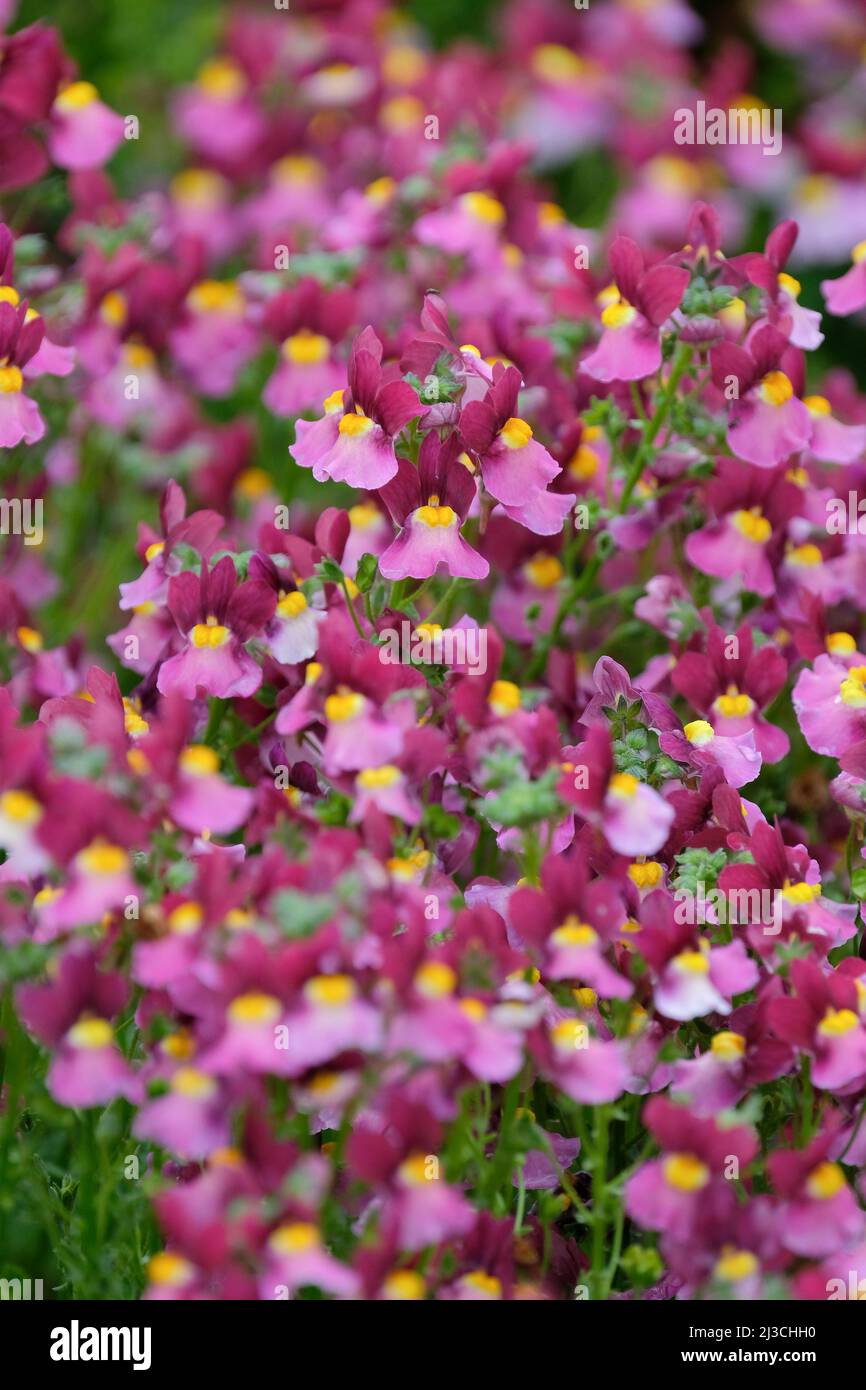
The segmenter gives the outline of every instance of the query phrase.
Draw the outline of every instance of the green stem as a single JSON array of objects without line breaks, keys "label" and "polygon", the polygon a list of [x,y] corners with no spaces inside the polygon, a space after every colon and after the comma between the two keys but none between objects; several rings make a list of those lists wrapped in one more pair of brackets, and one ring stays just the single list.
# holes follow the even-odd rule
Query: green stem
[{"label": "green stem", "polygon": [[435,621],[440,612],[446,614],[451,601],[454,596],[462,584],[462,580],[458,578],[454,578],[451,582],[441,597],[423,620],[428,623]]}]

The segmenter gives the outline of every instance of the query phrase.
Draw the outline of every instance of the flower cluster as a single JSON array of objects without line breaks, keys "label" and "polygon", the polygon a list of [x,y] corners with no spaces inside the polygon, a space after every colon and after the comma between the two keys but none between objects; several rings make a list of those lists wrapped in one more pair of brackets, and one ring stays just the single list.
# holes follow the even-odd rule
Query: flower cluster
[{"label": "flower cluster", "polygon": [[[866,43],[863,13],[838,0],[832,25],[804,0],[767,0],[754,10],[760,36],[798,57],[826,87],[774,161],[757,145],[678,147],[672,113],[701,93],[749,109],[750,55],[732,46],[702,75],[691,53],[701,24],[681,0],[571,8],[536,0],[508,4],[497,52],[459,44],[438,52],[379,1],[236,15],[222,49],[172,101],[172,124],[190,160],[165,189],[125,200],[104,165],[125,159],[125,128],[42,24],[9,35],[0,56],[0,273],[0,443],[4,484],[0,567],[0,985],[4,990],[0,1171],[46,1173],[57,1289],[152,1299],[825,1299],[866,1281],[866,980],[860,901],[866,899],[866,526],[866,400],[851,373],[822,365],[827,322],[866,308],[866,148],[845,120],[864,103],[850,36]],[[616,155],[621,181],[592,231],[575,224],[553,195],[564,162],[591,178],[591,151]],[[50,167],[67,172],[65,213],[50,242],[12,215]],[[763,249],[739,252],[758,206],[769,214]]]}]

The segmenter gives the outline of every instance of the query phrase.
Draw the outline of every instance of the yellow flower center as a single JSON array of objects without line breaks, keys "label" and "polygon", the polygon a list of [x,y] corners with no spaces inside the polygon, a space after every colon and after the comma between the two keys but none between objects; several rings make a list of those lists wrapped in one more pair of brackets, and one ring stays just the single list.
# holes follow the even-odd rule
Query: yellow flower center
[{"label": "yellow flower center", "polygon": [[638,778],[628,773],[616,773],[611,778],[607,790],[622,799],[630,799],[636,795],[640,783]]},{"label": "yellow flower center", "polygon": [[839,1164],[829,1161],[825,1161],[818,1165],[809,1176],[806,1186],[810,1197],[821,1200],[827,1200],[838,1194],[847,1185],[843,1170]]},{"label": "yellow flower center", "polygon": [[104,1018],[85,1018],[78,1021],[71,1029],[68,1035],[69,1042],[77,1049],[94,1050],[109,1046],[113,1040],[113,1030],[111,1024]]},{"label": "yellow flower center", "polygon": [[250,992],[236,997],[228,1007],[228,1016],[232,1022],[244,1025],[255,1025],[271,1023],[278,1018],[281,1012],[280,1001],[274,996],[259,992]]},{"label": "yellow flower center", "polygon": [[0,393],[7,394],[20,393],[23,387],[23,376],[18,366],[0,366]]},{"label": "yellow flower center", "polygon": [[849,669],[848,674],[840,683],[840,695],[843,702],[850,707],[857,708],[866,708],[866,666],[854,666]]},{"label": "yellow flower center", "polygon": [[512,417],[507,420],[499,433],[499,437],[507,448],[514,450],[522,449],[529,443],[533,436],[533,431],[527,422],[518,417]]},{"label": "yellow flower center", "polygon": [[279,1254],[290,1255],[307,1252],[317,1247],[320,1242],[319,1230],[313,1223],[297,1222],[283,1225],[276,1229],[271,1236],[268,1243],[271,1248]]},{"label": "yellow flower center", "polygon": [[420,966],[414,977],[414,985],[418,992],[431,999],[436,999],[450,996],[456,988],[457,978],[455,971],[444,961],[427,961]]},{"label": "yellow flower center", "polygon": [[226,182],[219,174],[210,170],[193,168],[182,171],[171,180],[170,186],[172,197],[177,201],[190,206],[206,207],[220,201],[226,189]]},{"label": "yellow flower center", "polygon": [[234,100],[243,93],[246,83],[242,70],[233,62],[227,59],[214,59],[205,63],[198,72],[197,86],[209,96],[217,100],[228,101]]},{"label": "yellow flower center", "polygon": [[643,862],[637,861],[628,866],[628,875],[637,888],[641,890],[656,887],[662,880],[664,872],[663,866],[658,861],[649,861]]},{"label": "yellow flower center", "polygon": [[375,180],[365,187],[364,194],[367,199],[377,205],[382,206],[391,200],[396,190],[396,184],[394,179],[388,176],[384,176]]},{"label": "yellow flower center", "polygon": [[732,517],[733,524],[742,535],[751,541],[760,544],[766,543],[772,535],[772,526],[768,519],[762,514],[760,507],[754,507],[748,510],[737,510]]},{"label": "yellow flower center", "polygon": [[391,787],[398,783],[402,777],[400,770],[396,766],[387,764],[379,767],[364,769],[359,772],[356,778],[356,784],[359,789],[372,790]]},{"label": "yellow flower center", "polygon": [[822,1036],[829,1037],[844,1036],[858,1026],[859,1020],[857,1015],[853,1010],[847,1009],[836,1010],[831,1008],[827,1012],[818,1027],[818,1031]]},{"label": "yellow flower center", "polygon": [[545,554],[539,554],[527,563],[524,569],[525,575],[534,586],[543,589],[553,588],[561,579],[564,572],[562,564],[556,556]]},{"label": "yellow flower center", "polygon": [[349,721],[359,716],[363,711],[365,704],[364,697],[360,694],[346,689],[342,689],[327,697],[324,703],[324,711],[326,719],[332,723],[340,723]]},{"label": "yellow flower center", "polygon": [[552,933],[551,942],[556,946],[566,946],[591,947],[598,942],[598,935],[590,925],[582,922],[574,915],[569,915],[563,923]]},{"label": "yellow flower center", "polygon": [[196,744],[189,746],[182,751],[179,758],[179,765],[182,771],[193,776],[212,776],[219,771],[219,759],[217,753],[207,745]]},{"label": "yellow flower center", "polygon": [[486,1297],[492,1299],[501,1299],[502,1289],[501,1280],[483,1270],[475,1270],[463,1276],[460,1283],[481,1293]]},{"label": "yellow flower center", "polygon": [[531,58],[531,67],[534,74],[542,80],[556,84],[572,84],[585,73],[585,64],[581,58],[565,46],[555,43],[545,43],[535,49]]},{"label": "yellow flower center", "polygon": [[307,600],[303,592],[297,590],[284,595],[277,604],[277,611],[280,616],[287,619],[294,619],[300,616],[307,608]]},{"label": "yellow flower center", "polygon": [[320,183],[324,176],[324,171],[320,162],[311,156],[303,155],[288,155],[277,161],[272,170],[272,176],[279,184],[313,184]]},{"label": "yellow flower center", "polygon": [[675,956],[672,963],[677,970],[681,973],[692,975],[707,975],[709,971],[709,962],[706,954],[700,951],[684,951]]},{"label": "yellow flower center", "polygon": [[391,86],[411,86],[424,76],[428,67],[427,55],[420,49],[408,44],[398,43],[386,48],[382,56],[382,77]]},{"label": "yellow flower center", "polygon": [[207,1099],[213,1096],[217,1090],[217,1083],[212,1077],[194,1067],[180,1067],[171,1080],[171,1088],[174,1093],[190,1099],[199,1100]]},{"label": "yellow flower center", "polygon": [[345,413],[339,423],[338,428],[340,435],[352,438],[363,436],[370,432],[374,426],[374,421],[359,411],[353,413]]},{"label": "yellow flower center", "polygon": [[492,685],[488,697],[488,704],[495,714],[500,717],[508,716],[518,710],[521,704],[521,693],[519,687],[512,682],[505,680],[495,680]]},{"label": "yellow flower center", "polygon": [[803,567],[814,567],[823,564],[823,556],[818,546],[812,543],[807,543],[797,547],[791,547],[786,553],[786,564]]},{"label": "yellow flower center", "polygon": [[755,707],[754,701],[746,693],[741,693],[735,685],[731,684],[724,695],[717,697],[713,704],[713,709],[721,716],[727,718],[743,718],[752,713]]},{"label": "yellow flower center", "polygon": [[205,624],[196,624],[189,635],[194,647],[216,649],[226,644],[231,638],[231,630],[226,626],[218,623],[215,617],[209,616]]},{"label": "yellow flower center", "polygon": [[825,417],[831,415],[831,406],[829,401],[825,397],[818,395],[811,395],[803,398],[803,402],[813,417]]},{"label": "yellow flower center", "polygon": [[843,631],[839,631],[828,634],[825,641],[827,651],[833,655],[848,655],[856,651],[856,641],[852,635]]},{"label": "yellow flower center", "polygon": [[413,1270],[398,1270],[387,1276],[383,1283],[383,1291],[387,1299],[393,1301],[418,1301],[424,1299],[426,1294],[426,1285],[424,1280],[418,1272]]},{"label": "yellow flower center", "polygon": [[812,884],[805,881],[791,882],[787,879],[782,889],[782,896],[791,904],[804,905],[814,901],[821,896],[821,883]]},{"label": "yellow flower center", "polygon": [[303,329],[285,340],[282,346],[282,353],[287,360],[296,365],[317,365],[328,359],[331,344],[326,336]]},{"label": "yellow flower center", "polygon": [[684,727],[684,733],[686,738],[690,743],[700,747],[707,745],[714,739],[715,734],[711,724],[703,719],[688,722]]},{"label": "yellow flower center", "polygon": [[569,462],[568,469],[569,473],[580,481],[588,481],[596,475],[601,463],[600,456],[592,447],[585,443],[581,443]]},{"label": "yellow flower center", "polygon": [[859,264],[866,260],[866,240],[858,242],[852,250],[851,257],[854,264]]},{"label": "yellow flower center", "polygon": [[716,1264],[714,1271],[715,1277],[729,1283],[735,1283],[752,1275],[760,1268],[758,1258],[751,1252],[746,1250],[737,1250],[733,1247],[724,1247],[722,1255]]},{"label": "yellow flower center", "polygon": [[307,666],[305,673],[305,685],[314,684],[321,676],[323,672],[323,667],[320,662],[310,661]]},{"label": "yellow flower center", "polygon": [[494,197],[488,193],[475,191],[464,194],[461,199],[461,206],[470,216],[476,220],[492,226],[498,226],[504,222],[506,214],[503,205]]},{"label": "yellow flower center", "polygon": [[76,863],[81,870],[87,874],[95,876],[112,876],[124,872],[128,866],[128,856],[126,850],[98,838],[76,856]]},{"label": "yellow flower center", "polygon": [[550,1030],[550,1036],[555,1048],[559,1051],[566,1052],[574,1050],[585,1040],[587,1035],[586,1024],[575,1018],[566,1018],[558,1021]]},{"label": "yellow flower center", "polygon": [[15,789],[11,789],[0,796],[0,813],[5,819],[18,823],[32,825],[38,820],[42,812],[42,808],[38,800],[27,791]]},{"label": "yellow flower center", "polygon": [[711,1053],[725,1061],[734,1061],[744,1055],[746,1048],[746,1038],[734,1031],[722,1031],[713,1036],[711,1043]]},{"label": "yellow flower center", "polygon": [[232,281],[207,280],[199,283],[190,290],[187,301],[196,312],[203,313],[217,312],[229,314],[242,314],[245,307],[244,297],[236,283]]},{"label": "yellow flower center", "polygon": [[149,1261],[147,1267],[147,1276],[150,1283],[159,1286],[179,1287],[188,1282],[195,1274],[193,1265],[180,1255],[167,1251],[156,1253]]},{"label": "yellow flower center", "polygon": [[801,292],[802,286],[798,280],[784,272],[778,274],[777,280],[779,288],[792,297],[796,299]]},{"label": "yellow flower center", "polygon": [[636,318],[637,310],[625,300],[620,300],[619,302],[611,304],[604,308],[601,315],[601,321],[605,328],[616,330],[626,327]]},{"label": "yellow flower center", "polygon": [[31,654],[34,654],[42,650],[43,644],[43,639],[40,632],[27,626],[19,626],[16,631],[16,636],[19,643],[24,650]]},{"label": "yellow flower center", "polygon": [[78,81],[71,84],[61,91],[56,100],[55,105],[61,112],[65,114],[80,110],[88,106],[98,99],[98,91],[92,83],[85,81]]},{"label": "yellow flower center", "polygon": [[360,503],[349,508],[348,512],[350,523],[353,528],[365,530],[375,525],[382,515],[372,503]]},{"label": "yellow flower center", "polygon": [[439,505],[432,501],[414,511],[413,519],[430,528],[447,528],[453,526],[457,520],[456,514],[451,507],[444,505]]},{"label": "yellow flower center", "polygon": [[179,905],[170,912],[167,919],[167,927],[172,933],[180,935],[190,935],[199,929],[204,919],[203,911],[200,905],[194,902],[188,902]]},{"label": "yellow flower center", "polygon": [[400,94],[384,102],[380,110],[380,117],[383,127],[391,133],[398,133],[422,125],[425,109],[420,99],[410,94]]},{"label": "yellow flower center", "polygon": [[699,1191],[706,1186],[710,1179],[710,1171],[706,1164],[694,1155],[687,1153],[678,1153],[667,1156],[663,1164],[663,1171],[665,1179],[670,1186],[680,1191],[687,1192]]},{"label": "yellow flower center", "polygon": [[351,1002],[356,994],[356,987],[352,977],[342,974],[324,975],[311,978],[304,987],[304,995],[311,1004],[323,1007],[341,1007]]},{"label": "yellow flower center", "polygon": [[759,391],[761,398],[765,403],[776,407],[780,407],[789,401],[794,396],[793,385],[785,373],[777,370],[769,373],[763,378],[759,386]]}]

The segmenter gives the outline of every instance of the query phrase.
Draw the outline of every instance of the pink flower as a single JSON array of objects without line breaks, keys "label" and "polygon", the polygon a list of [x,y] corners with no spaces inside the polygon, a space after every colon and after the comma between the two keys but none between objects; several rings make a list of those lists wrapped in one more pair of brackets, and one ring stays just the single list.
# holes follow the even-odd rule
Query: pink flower
[{"label": "pink flower", "polygon": [[689,272],[682,267],[658,265],[646,270],[643,255],[636,243],[627,237],[618,236],[612,245],[608,256],[615,283],[604,293],[605,305],[601,314],[603,329],[601,338],[595,349],[580,362],[581,371],[601,382],[639,380],[657,372],[662,364],[660,330],[680,303],[689,281]]},{"label": "pink flower", "polygon": [[416,394],[406,382],[382,371],[382,343],[369,326],[354,343],[348,369],[349,390],[339,398],[337,392],[325,402],[326,416],[315,423],[297,421],[296,442],[289,451],[300,466],[312,468],[316,480],[344,481],[351,486],[371,490],[384,486],[397,472],[397,463],[394,441],[406,423],[424,413]]},{"label": "pink flower", "polygon": [[752,334],[748,349],[727,342],[712,347],[710,355],[713,383],[732,402],[727,429],[727,442],[736,456],[761,468],[773,468],[808,446],[813,431],[807,407],[795,395],[790,373],[796,369],[788,363],[788,339],[774,327],[765,325]]},{"label": "pink flower", "polygon": [[252,695],[263,680],[260,667],[246,651],[244,643],[262,631],[275,610],[275,595],[260,581],[250,580],[238,585],[234,562],[226,555],[211,571],[204,560],[200,577],[188,571],[170,579],[167,605],[186,644],[182,651],[161,664],[157,680],[158,689],[164,694],[176,689],[188,699],[195,699],[199,691],[223,698]]},{"label": "pink flower", "polygon": [[459,423],[460,433],[468,449],[479,458],[484,485],[488,492],[502,504],[507,515],[537,534],[555,534],[561,530],[564,518],[574,502],[571,495],[550,493],[547,485],[560,474],[561,468],[546,449],[534,439],[531,426],[516,414],[522,376],[514,366],[494,366],[493,382],[483,400],[472,400],[462,411]]},{"label": "pink flower", "polygon": [[830,313],[840,316],[846,316],[866,307],[866,241],[861,241],[852,250],[852,264],[849,270],[841,277],[835,280],[823,280],[820,286]]},{"label": "pink flower", "polygon": [[489,565],[459,534],[475,498],[476,486],[471,472],[459,460],[461,445],[458,435],[452,434],[443,444],[432,430],[423,440],[417,468],[405,459],[399,459],[397,475],[380,490],[380,496],[401,532],[379,558],[379,571],[386,579],[429,578],[442,566],[450,576],[484,580],[489,572]]},{"label": "pink flower", "polygon": [[49,152],[54,163],[69,170],[78,170],[100,168],[110,159],[124,138],[124,120],[100,101],[97,90],[90,82],[76,81],[60,90],[51,109],[51,128],[48,139]]}]

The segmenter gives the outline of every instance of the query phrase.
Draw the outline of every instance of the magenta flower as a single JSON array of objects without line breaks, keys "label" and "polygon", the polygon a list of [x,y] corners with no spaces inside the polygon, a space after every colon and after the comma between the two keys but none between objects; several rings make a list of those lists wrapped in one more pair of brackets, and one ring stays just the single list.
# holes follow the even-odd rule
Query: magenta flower
[{"label": "magenta flower", "polygon": [[397,475],[380,490],[380,496],[401,532],[380,556],[379,570],[386,579],[429,578],[442,566],[450,576],[482,580],[489,574],[489,565],[461,536],[460,531],[475,498],[476,484],[471,472],[459,460],[462,444],[455,433],[442,443],[434,430],[423,439],[417,468],[405,459],[399,459]]},{"label": "magenta flower", "polygon": [[836,1139],[835,1128],[831,1125],[802,1151],[778,1149],[768,1156],[768,1167],[771,1179],[782,1201],[779,1217],[779,1227],[784,1244],[793,1254],[813,1258],[821,1258],[863,1239],[864,1217],[841,1166],[828,1158]]},{"label": "magenta flower", "polygon": [[607,729],[599,726],[591,728],[587,739],[574,749],[557,790],[584,820],[599,827],[613,850],[622,855],[654,854],[661,849],[667,839],[674,816],[674,810],[660,794],[631,774],[614,772],[613,754]]},{"label": "magenta flower", "polygon": [[726,341],[712,348],[710,354],[713,383],[732,402],[727,429],[727,443],[737,457],[762,468],[773,468],[808,446],[812,432],[811,418],[806,406],[796,397],[791,375],[797,365],[789,362],[788,339],[772,325],[765,325],[751,335],[747,349]]},{"label": "magenta flower", "polygon": [[651,966],[655,979],[653,994],[656,1009],[665,1017],[682,1022],[716,1013],[726,1015],[731,1012],[730,999],[757,986],[759,974],[742,941],[738,939],[725,946],[711,946],[693,923],[679,920],[674,901],[664,890],[648,894],[641,908],[641,931],[635,939],[635,945]]},{"label": "magenta flower", "polygon": [[97,953],[90,948],[75,946],[65,951],[59,959],[57,973],[48,984],[26,984],[19,987],[15,999],[24,1024],[42,1041],[56,1050],[48,1074],[48,1089],[61,1104],[79,1108],[103,1107],[120,1095],[138,1104],[143,1088],[118,1049],[111,1020],[123,1009],[128,992],[122,975],[100,971]]},{"label": "magenta flower", "polygon": [[185,644],[181,651],[161,664],[157,680],[158,688],[164,695],[175,689],[187,699],[195,699],[199,693],[222,698],[251,695],[260,687],[262,670],[245,649],[245,643],[262,632],[275,609],[276,600],[272,590],[260,581],[250,580],[238,584],[234,562],[226,555],[210,571],[204,559],[200,577],[187,571],[170,579],[167,604]]},{"label": "magenta flower", "polygon": [[109,160],[124,138],[124,119],[106,106],[100,99],[96,88],[88,81],[76,81],[60,89],[51,110],[51,127],[48,138],[48,149],[54,163],[69,170],[82,170],[100,168]]},{"label": "magenta flower", "polygon": [[613,884],[603,879],[590,880],[588,868],[584,860],[573,851],[568,855],[548,855],[542,867],[542,891],[527,887],[518,888],[509,902],[509,918],[517,938],[539,958],[543,975],[553,980],[569,979],[592,988],[603,998],[629,998],[633,987],[611,964],[607,954],[628,914],[619,891]]},{"label": "magenta flower", "polygon": [[795,1053],[788,1041],[774,1035],[770,1028],[770,1004],[781,995],[781,984],[773,980],[762,990],[756,1002],[741,1006],[730,1015],[725,1029],[714,1034],[706,1051],[695,1058],[676,1062],[671,1091],[673,1097],[685,1104],[698,1116],[708,1116],[732,1108],[755,1087],[790,1073],[795,1064]]},{"label": "magenta flower", "polygon": [[173,553],[176,546],[186,544],[207,558],[224,522],[223,517],[215,511],[197,511],[186,517],[186,499],[179,485],[171,479],[166,485],[160,500],[160,533],[141,526],[139,543],[147,567],[137,580],[121,584],[119,606],[122,610],[137,609],[146,604],[164,605],[167,599],[169,579],[181,572],[181,563]]},{"label": "magenta flower", "polygon": [[816,349],[825,339],[820,330],[821,316],[819,312],[802,307],[798,301],[802,286],[796,279],[785,272],[785,266],[792,252],[798,236],[798,224],[789,219],[780,223],[767,237],[763,253],[750,253],[730,259],[727,266],[744,273],[749,282],[765,291],[769,301],[769,322],[787,331],[790,342],[795,347],[810,351]]},{"label": "magenta flower", "polygon": [[39,317],[28,318],[28,301],[11,302],[12,298],[17,299],[15,292],[0,290],[0,392],[0,448],[12,448],[22,442],[31,444],[43,437],[45,426],[37,405],[24,392],[24,378],[22,369],[34,358],[44,338],[44,325]]},{"label": "magenta flower", "polygon": [[461,412],[459,429],[467,448],[479,458],[484,487],[503,507],[507,515],[537,534],[556,534],[561,530],[564,517],[573,505],[572,495],[548,492],[548,484],[563,471],[550,453],[534,439],[532,427],[516,414],[522,377],[515,367],[494,367],[494,378],[483,399],[471,401]]},{"label": "magenta flower", "polygon": [[778,649],[769,643],[755,649],[751,627],[745,623],[736,634],[727,634],[713,623],[708,629],[705,654],[689,650],[679,660],[672,673],[671,679],[674,686],[712,725],[716,733],[732,737],[753,731],[757,749],[766,763],[779,762],[789,751],[789,741],[785,732],[764,719],[760,712],[775,699],[787,680],[787,664]]},{"label": "magenta flower", "polygon": [[712,1204],[721,1200],[729,1214],[736,1201],[728,1176],[731,1158],[736,1158],[741,1170],[754,1159],[758,1151],[757,1139],[753,1131],[744,1125],[721,1129],[712,1118],[703,1119],[662,1097],[653,1097],[646,1105],[643,1114],[644,1125],[658,1142],[664,1155],[645,1164],[629,1179],[625,1189],[626,1210],[633,1220],[650,1229],[664,1232],[669,1240],[684,1243],[697,1236],[704,1219],[711,1219]]},{"label": "magenta flower", "polygon": [[208,396],[230,395],[240,370],[254,355],[258,346],[258,334],[246,318],[247,308],[243,293],[234,281],[207,280],[194,285],[187,296],[184,313],[169,339],[171,350],[198,390]]},{"label": "magenta flower", "polygon": [[605,304],[601,316],[603,331],[597,347],[579,363],[581,371],[601,382],[640,380],[657,372],[661,366],[661,329],[679,305],[689,281],[689,272],[684,268],[671,265],[657,265],[647,269],[640,248],[628,237],[618,236],[610,248],[609,261],[615,282],[602,295]]},{"label": "magenta flower", "polygon": [[775,591],[774,564],[779,563],[789,520],[801,511],[802,491],[782,471],[756,470],[732,460],[721,460],[714,478],[708,483],[705,493],[707,508],[714,518],[686,538],[686,557],[700,572],[722,579],[736,579],[743,588],[767,598]]},{"label": "magenta flower", "polygon": [[264,388],[262,400],[277,416],[292,417],[318,408],[323,400],[344,389],[347,369],[334,358],[334,348],[344,337],[356,316],[355,296],[347,289],[323,290],[317,281],[308,278],[289,290],[282,291],[266,304],[262,326],[280,345],[280,361]]},{"label": "magenta flower", "polygon": [[812,1057],[812,1076],[815,1084],[825,1090],[844,1093],[860,1091],[866,1078],[866,1033],[861,1016],[862,987],[855,973],[845,973],[841,967],[826,975],[812,960],[795,960],[791,962],[790,977],[795,992],[793,996],[775,998],[768,1007],[769,1021],[775,1035]]},{"label": "magenta flower", "polygon": [[397,472],[394,440],[406,424],[425,412],[409,383],[382,369],[382,342],[368,326],[354,342],[348,368],[348,392],[334,394],[325,401],[325,417],[317,422],[298,421],[296,425],[296,443],[289,448],[292,456],[301,467],[311,467],[318,482],[330,479],[368,490],[382,488]]},{"label": "magenta flower", "polygon": [[853,249],[851,254],[852,264],[848,271],[838,279],[821,281],[821,287],[829,313],[839,316],[846,316],[856,312],[866,306],[866,241],[861,241]]}]

